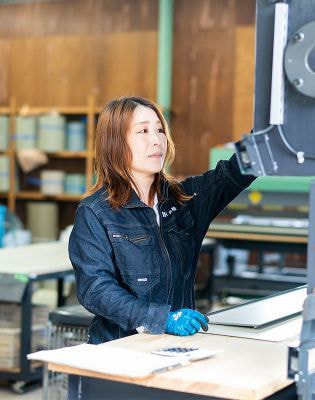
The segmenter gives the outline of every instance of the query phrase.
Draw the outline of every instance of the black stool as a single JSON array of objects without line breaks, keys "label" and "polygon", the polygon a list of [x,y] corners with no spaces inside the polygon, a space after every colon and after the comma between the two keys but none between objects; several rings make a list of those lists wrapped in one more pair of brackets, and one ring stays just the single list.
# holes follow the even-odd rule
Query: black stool
[{"label": "black stool", "polygon": [[[87,341],[88,328],[94,316],[80,305],[72,305],[68,306],[60,307],[49,313],[48,344],[48,349],[54,349],[81,344]],[[53,371],[49,371],[46,365],[43,377],[43,387],[44,391],[43,396],[43,400],[67,400],[68,396],[68,376],[65,374]]]}]

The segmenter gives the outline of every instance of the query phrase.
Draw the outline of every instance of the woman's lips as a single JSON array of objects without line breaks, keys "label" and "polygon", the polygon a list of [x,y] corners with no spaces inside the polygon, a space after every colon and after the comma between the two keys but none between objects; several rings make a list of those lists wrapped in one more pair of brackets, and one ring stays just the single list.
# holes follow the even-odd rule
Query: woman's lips
[{"label": "woman's lips", "polygon": [[151,155],[149,155],[149,158],[162,158],[162,153],[155,153]]}]

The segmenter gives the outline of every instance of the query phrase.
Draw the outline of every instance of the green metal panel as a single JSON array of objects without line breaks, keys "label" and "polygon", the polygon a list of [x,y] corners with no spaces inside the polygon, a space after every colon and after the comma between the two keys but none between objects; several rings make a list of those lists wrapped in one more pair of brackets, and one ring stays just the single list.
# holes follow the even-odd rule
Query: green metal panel
[{"label": "green metal panel", "polygon": [[[269,191],[276,192],[309,193],[310,182],[315,177],[297,177],[295,176],[291,177],[266,176],[262,177],[259,177],[256,181],[251,184],[247,190]],[[234,152],[234,150],[226,148],[218,147],[210,149],[209,156],[209,168],[214,168],[219,160],[225,160],[230,158]]]},{"label": "green metal panel", "polygon": [[157,102],[162,109],[163,113],[167,120],[169,121],[171,104],[172,84],[172,56],[173,34],[173,0],[160,0],[159,5],[158,37],[158,65],[157,88]]}]

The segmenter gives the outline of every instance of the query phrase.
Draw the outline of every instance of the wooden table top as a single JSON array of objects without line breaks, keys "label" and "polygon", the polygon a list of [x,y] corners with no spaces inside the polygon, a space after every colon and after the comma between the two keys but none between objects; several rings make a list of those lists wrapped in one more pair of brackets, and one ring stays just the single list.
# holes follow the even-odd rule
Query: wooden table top
[{"label": "wooden table top", "polygon": [[185,367],[139,379],[107,375],[85,370],[49,363],[48,368],[52,370],[68,373],[129,383],[151,387],[185,392],[203,395],[221,397],[231,399],[255,400],[264,398],[289,385],[292,381],[287,379],[287,344],[296,338],[278,343],[199,333],[190,337],[178,337],[170,335],[152,335],[144,333],[102,344],[101,346],[114,346],[146,352],[166,347],[187,346],[195,346],[212,350],[223,349],[223,352],[216,355],[210,359],[195,362]]}]

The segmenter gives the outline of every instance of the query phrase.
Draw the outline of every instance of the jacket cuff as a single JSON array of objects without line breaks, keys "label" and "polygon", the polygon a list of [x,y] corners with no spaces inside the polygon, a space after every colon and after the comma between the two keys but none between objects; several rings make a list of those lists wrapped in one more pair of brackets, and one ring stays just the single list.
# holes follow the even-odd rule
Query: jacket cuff
[{"label": "jacket cuff", "polygon": [[160,334],[165,333],[166,323],[171,306],[166,304],[150,303],[148,311],[148,313],[146,321],[144,325],[144,328],[153,334]]},{"label": "jacket cuff", "polygon": [[[225,175],[238,187],[242,189],[244,189],[250,185],[256,178],[256,176],[252,175],[243,175],[241,172],[237,159],[235,152],[232,157],[231,157],[229,161],[233,171],[231,174],[230,171],[225,171]],[[237,179],[233,179],[236,175]]]}]

